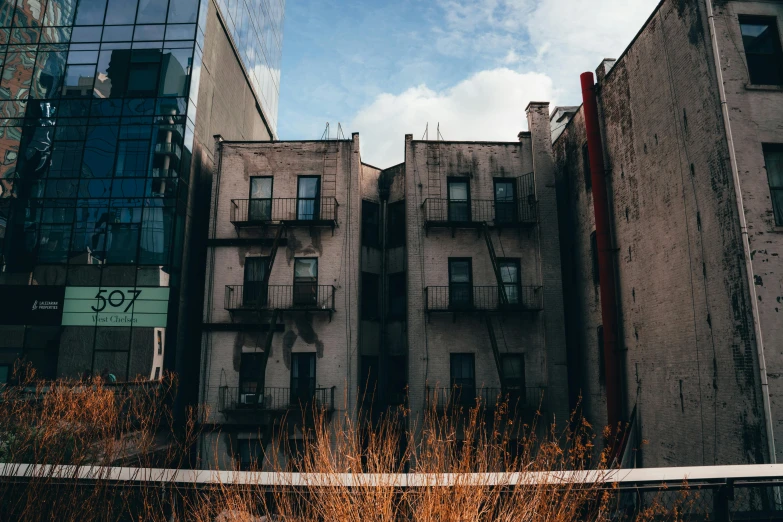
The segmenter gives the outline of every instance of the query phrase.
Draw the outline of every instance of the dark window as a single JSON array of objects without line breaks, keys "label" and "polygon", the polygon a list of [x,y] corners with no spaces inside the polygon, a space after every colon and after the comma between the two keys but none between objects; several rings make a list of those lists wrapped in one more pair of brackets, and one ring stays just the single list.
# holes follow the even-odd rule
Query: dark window
[{"label": "dark window", "polygon": [[83,142],[76,142],[65,141],[61,142],[54,142],[52,148],[51,163],[48,175],[50,177],[62,177],[66,178],[73,177],[79,177],[81,170],[83,147]]},{"label": "dark window", "polygon": [[11,376],[11,366],[7,364],[2,364],[0,367],[0,385],[7,384]]},{"label": "dark window", "polygon": [[502,370],[503,374],[503,393],[508,395],[510,405],[513,405],[518,402],[524,402],[525,396],[525,371],[524,358],[523,354],[504,354],[501,359]]},{"label": "dark window", "polygon": [[248,213],[248,221],[269,221],[272,217],[272,201],[273,177],[250,177],[250,197]]},{"label": "dark window", "polygon": [[744,48],[746,54],[750,83],[762,85],[783,85],[783,57],[776,19],[771,17],[752,17],[740,16],[739,20]]},{"label": "dark window", "polygon": [[315,393],[315,353],[291,353],[291,403],[295,405],[307,403],[311,401]]},{"label": "dark window", "polygon": [[[239,383],[239,400],[240,404],[252,404],[255,399],[253,396],[257,393],[257,388],[263,380],[263,376],[261,375],[263,362],[263,353],[242,353],[240,360]],[[259,394],[263,397],[263,392]]]},{"label": "dark window", "polygon": [[605,365],[604,342],[604,330],[602,325],[597,326],[598,361],[599,359],[599,383],[604,384],[605,382]]},{"label": "dark window", "polygon": [[398,201],[387,205],[387,247],[391,248],[404,246],[405,240],[405,201]]},{"label": "dark window", "polygon": [[263,461],[263,445],[260,439],[238,439],[238,459],[239,469],[242,471],[256,471],[261,469]]},{"label": "dark window", "polygon": [[590,243],[592,266],[592,272],[593,280],[595,284],[600,284],[599,266],[598,249],[596,235],[595,231],[590,234]]},{"label": "dark window", "polygon": [[407,308],[406,276],[405,272],[401,272],[388,275],[388,299],[389,297],[388,311],[389,319],[405,319]]},{"label": "dark window", "polygon": [[470,308],[473,302],[472,297],[472,263],[470,258],[449,258],[449,306],[456,309],[463,308]]},{"label": "dark window", "polygon": [[298,180],[297,205],[297,220],[314,220],[319,219],[320,213],[320,178],[311,176],[300,176]]},{"label": "dark window", "polygon": [[317,304],[318,266],[318,258],[296,258],[294,265],[293,305],[298,306],[313,306]]},{"label": "dark window", "polygon": [[380,243],[379,239],[380,213],[380,205],[373,202],[362,200],[362,245],[372,247],[378,247]]},{"label": "dark window", "polygon": [[586,190],[590,190],[592,185],[589,152],[587,142],[582,147],[582,151],[583,171],[585,183]]},{"label": "dark window", "polygon": [[368,402],[373,402],[378,394],[378,356],[373,356],[361,355],[361,370],[359,386],[360,388],[361,399]]},{"label": "dark window", "polygon": [[407,360],[405,356],[389,356],[387,360],[388,368],[387,402],[392,405],[405,404],[407,381]]},{"label": "dark window", "polygon": [[765,165],[767,173],[773,212],[776,225],[783,226],[783,144],[765,144],[763,147],[765,161]]},{"label": "dark window", "polygon": [[495,223],[499,224],[506,223],[515,223],[518,219],[517,215],[516,186],[514,179],[495,179],[494,184]]},{"label": "dark window", "polygon": [[127,94],[131,96],[148,97],[155,96],[157,92],[159,65],[158,63],[133,63],[130,67],[128,81]]},{"label": "dark window", "polygon": [[471,219],[470,206],[470,196],[469,181],[465,178],[450,178],[448,181],[448,220],[454,222],[469,222]]},{"label": "dark window", "polygon": [[371,273],[362,272],[361,277],[361,308],[363,320],[374,320],[379,318],[379,275]]},{"label": "dark window", "polygon": [[500,270],[506,297],[509,304],[519,304],[521,291],[520,282],[520,265],[519,260],[502,259],[497,262]]},{"label": "dark window", "polygon": [[266,305],[267,297],[267,287],[264,283],[268,262],[268,257],[245,257],[244,273],[243,305],[250,307],[262,307]]},{"label": "dark window", "polygon": [[122,140],[118,142],[117,157],[117,162],[115,172],[115,176],[132,177],[143,177],[147,175],[149,164],[149,155],[150,145],[149,141],[135,140]]},{"label": "dark window", "polygon": [[474,354],[470,353],[451,353],[450,360],[451,386],[456,396],[456,402],[469,403],[475,402],[475,361]]}]

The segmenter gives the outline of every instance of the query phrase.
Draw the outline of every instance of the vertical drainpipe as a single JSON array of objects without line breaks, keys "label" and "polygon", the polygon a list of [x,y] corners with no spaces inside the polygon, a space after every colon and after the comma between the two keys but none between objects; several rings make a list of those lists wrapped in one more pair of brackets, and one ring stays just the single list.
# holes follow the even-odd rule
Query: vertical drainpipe
[{"label": "vertical drainpipe", "polygon": [[[776,463],[776,451],[772,420],[767,371],[765,361],[764,348],[756,290],[749,241],[739,174],[724,81],[720,53],[715,26],[715,16],[713,10],[712,0],[705,0],[711,42],[720,100],[734,186],[736,204],[740,226],[747,280],[749,287],[750,299],[756,343],[767,439],[770,456],[770,463]],[[779,488],[775,488],[776,501],[779,506],[781,501]]]},{"label": "vertical drainpipe", "polygon": [[584,113],[591,177],[598,257],[601,312],[604,336],[604,353],[606,401],[608,423],[612,430],[618,430],[622,417],[619,354],[618,343],[617,307],[616,298],[614,260],[612,249],[610,231],[609,206],[606,187],[602,140],[599,125],[593,72],[584,72],[580,77],[582,89]]}]

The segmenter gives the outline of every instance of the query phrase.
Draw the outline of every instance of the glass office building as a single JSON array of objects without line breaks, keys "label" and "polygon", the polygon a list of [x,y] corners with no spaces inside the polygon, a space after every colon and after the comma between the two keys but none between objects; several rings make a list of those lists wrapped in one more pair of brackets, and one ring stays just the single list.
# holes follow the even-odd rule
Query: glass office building
[{"label": "glass office building", "polygon": [[[197,162],[192,160],[199,110],[199,84],[209,13],[218,13],[211,0],[0,0],[0,343],[0,383],[9,378],[18,360],[31,364],[41,378],[108,374],[119,380],[157,376],[174,365],[177,335],[180,293],[183,282],[183,251],[192,241],[185,237],[187,216],[195,192],[188,186],[199,177]],[[271,138],[275,135],[284,3],[280,0],[218,0],[220,25],[230,36]]]}]

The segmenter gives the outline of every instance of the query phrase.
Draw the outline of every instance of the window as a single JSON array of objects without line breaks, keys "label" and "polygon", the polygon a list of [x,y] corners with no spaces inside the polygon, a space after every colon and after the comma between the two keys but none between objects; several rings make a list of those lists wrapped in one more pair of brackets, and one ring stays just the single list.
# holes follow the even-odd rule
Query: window
[{"label": "window", "polygon": [[763,149],[767,173],[773,212],[776,225],[783,226],[783,144],[764,144]]},{"label": "window", "polygon": [[494,184],[495,224],[511,223],[515,223],[517,219],[516,188],[514,179],[495,179]]},{"label": "window", "polygon": [[311,176],[300,176],[298,180],[297,205],[297,220],[303,220],[307,221],[312,220],[319,219],[320,213],[320,178]]},{"label": "window", "polygon": [[262,467],[263,459],[263,445],[260,439],[252,438],[254,439],[238,439],[238,459],[239,469],[242,471],[257,471]]},{"label": "window", "polygon": [[248,212],[248,221],[269,221],[272,217],[272,199],[273,177],[250,177],[250,196]]},{"label": "window", "polygon": [[149,164],[149,154],[150,146],[149,141],[135,140],[122,140],[118,142],[117,157],[117,162],[115,170],[115,175],[125,177],[146,177]]},{"label": "window", "polygon": [[0,386],[8,383],[11,376],[11,366],[7,364],[2,364],[0,367]]},{"label": "window", "polygon": [[374,401],[378,394],[378,356],[361,355],[361,370],[359,386],[360,388],[361,399],[369,403]]},{"label": "window", "polygon": [[404,356],[389,356],[387,360],[388,368],[387,403],[393,405],[405,404],[407,381],[407,358]]},{"label": "window", "polygon": [[375,320],[379,318],[379,275],[371,273],[362,272],[361,277],[361,308],[363,320]]},{"label": "window", "polygon": [[590,190],[592,185],[591,174],[590,160],[589,155],[588,144],[584,143],[582,147],[583,172],[584,176],[586,190]]},{"label": "window", "polygon": [[80,176],[82,163],[83,142],[59,141],[53,142],[51,157],[51,162],[48,175],[50,178],[57,177],[68,178]]},{"label": "window", "polygon": [[598,347],[599,371],[599,384],[605,384],[605,365],[604,342],[604,330],[602,325],[597,326],[597,343]]},{"label": "window", "polygon": [[362,246],[378,247],[380,243],[379,239],[380,211],[380,205],[373,202],[362,200]]},{"label": "window", "polygon": [[776,19],[771,17],[760,17],[740,16],[739,20],[743,43],[746,55],[750,83],[762,85],[783,85],[783,57]]},{"label": "window", "polygon": [[465,308],[470,308],[472,305],[472,262],[470,258],[449,258],[449,306],[454,309]]},{"label": "window", "polygon": [[524,403],[525,397],[525,375],[524,354],[503,354],[501,360],[503,394],[508,394],[509,404],[513,406],[518,402]]},{"label": "window", "polygon": [[293,302],[294,306],[315,306],[317,302],[318,266],[318,262],[317,258],[296,258],[294,264],[294,273]]},{"label": "window", "polygon": [[405,272],[401,272],[388,275],[388,297],[389,301],[388,308],[388,315],[390,320],[399,319],[405,319],[407,308],[406,276]]},{"label": "window", "polygon": [[160,367],[155,367],[154,376],[153,380],[159,380],[160,376]]},{"label": "window", "polygon": [[268,266],[269,258],[265,257],[245,257],[244,272],[243,303],[246,307],[264,307],[267,303],[268,292],[265,283],[265,278]]},{"label": "window", "polygon": [[255,404],[255,394],[260,391],[259,396],[263,397],[263,391],[256,388],[261,385],[264,376],[260,375],[263,369],[263,353],[257,352],[253,353],[242,353],[240,360],[239,383],[239,405]]},{"label": "window", "polygon": [[291,376],[291,404],[295,405],[308,403],[312,400],[315,393],[315,353],[292,353]]},{"label": "window", "polygon": [[519,274],[520,270],[520,264],[518,260],[498,260],[498,264],[506,297],[509,304],[519,304],[521,291]]},{"label": "window", "polygon": [[405,200],[387,204],[387,247],[392,248],[404,246],[405,240]]},{"label": "window", "polygon": [[456,395],[456,402],[460,402],[464,404],[475,402],[475,361],[474,354],[470,353],[451,353],[450,358],[451,388]]},{"label": "window", "polygon": [[596,232],[594,230],[590,236],[590,247],[591,251],[592,269],[593,281],[596,285],[600,283],[599,268],[598,249],[596,236]]},{"label": "window", "polygon": [[469,222],[471,219],[470,206],[470,198],[469,181],[465,178],[449,178],[448,183],[448,220],[454,222]]}]

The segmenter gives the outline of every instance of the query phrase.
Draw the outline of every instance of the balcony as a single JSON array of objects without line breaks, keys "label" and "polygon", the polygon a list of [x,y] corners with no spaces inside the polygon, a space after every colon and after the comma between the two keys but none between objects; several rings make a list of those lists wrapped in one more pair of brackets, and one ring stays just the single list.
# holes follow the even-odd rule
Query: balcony
[{"label": "balcony", "polygon": [[478,228],[485,224],[499,228],[514,228],[536,224],[538,220],[537,203],[532,195],[517,201],[501,202],[493,200],[461,200],[437,199],[427,198],[422,205],[424,212],[425,228],[441,227],[460,228]]},{"label": "balcony", "polygon": [[256,402],[256,392],[243,393],[239,387],[221,386],[219,390],[219,400],[218,411],[222,413],[236,413],[256,411],[260,410],[274,412],[286,412],[294,410],[309,411],[320,410],[328,413],[334,411],[334,395],[335,387],[327,388],[318,388],[307,390],[300,390],[283,387],[265,387]]},{"label": "balcony", "polygon": [[181,149],[178,144],[174,143],[157,143],[155,146],[155,153],[157,154],[175,156],[173,157],[180,158],[181,156]]},{"label": "balcony", "polygon": [[331,313],[335,311],[335,287],[330,285],[317,285],[305,283],[290,285],[269,285],[265,286],[261,283],[249,283],[245,285],[227,285],[225,292],[225,309],[231,312],[267,310],[304,311],[314,312],[319,311],[329,312],[331,319]]},{"label": "balcony", "polygon": [[262,199],[231,199],[230,220],[236,227],[247,227],[267,225],[273,223],[284,223],[290,226],[310,226],[331,227],[333,231],[337,223],[337,213],[339,205],[334,197],[325,197],[321,198],[284,198]]},{"label": "balcony", "polygon": [[477,388],[464,386],[444,387],[430,387],[426,388],[427,407],[439,412],[447,411],[456,408],[471,408],[479,404],[488,411],[494,411],[499,404],[507,403],[511,411],[522,412],[547,411],[545,387],[521,387],[504,389],[500,388]]},{"label": "balcony", "polygon": [[151,176],[157,178],[166,178],[177,177],[178,175],[175,169],[171,168],[165,169],[167,168],[153,168],[151,172]]},{"label": "balcony", "polygon": [[543,310],[543,297],[542,286],[522,286],[506,285],[506,294],[508,303],[501,303],[500,295],[497,286],[472,286],[461,284],[455,284],[450,286],[433,286],[425,288],[426,312],[521,312],[528,311],[533,312]]}]

